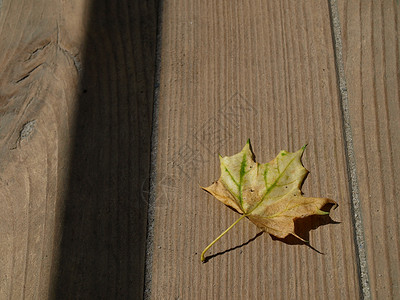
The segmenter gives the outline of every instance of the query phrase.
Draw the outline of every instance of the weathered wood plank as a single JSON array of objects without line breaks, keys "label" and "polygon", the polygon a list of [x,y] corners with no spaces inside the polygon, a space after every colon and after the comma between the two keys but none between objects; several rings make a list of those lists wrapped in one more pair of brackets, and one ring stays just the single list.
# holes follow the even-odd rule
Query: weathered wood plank
[{"label": "weathered wood plank", "polygon": [[[165,1],[163,10],[161,75],[160,82],[156,171],[154,201],[150,203],[154,209],[154,227],[149,267],[148,296],[153,299],[173,298],[178,299],[358,299],[359,292],[342,133],[328,6],[327,1],[181,1]],[[237,219],[238,215],[229,210],[199,188],[198,184],[207,185],[219,177],[219,164],[217,154],[231,155],[241,150],[247,138],[251,138],[258,161],[265,162],[273,158],[281,149],[296,150],[305,143],[309,143],[304,159],[306,167],[312,171],[303,189],[306,195],[326,196],[338,201],[340,206],[332,215],[340,224],[323,226],[310,233],[311,244],[326,255],[321,255],[303,245],[292,245],[270,239],[268,235],[257,236],[259,229],[244,220],[209,251],[211,258],[207,264],[200,264],[200,253],[207,244]]]},{"label": "weathered wood plank", "polygon": [[360,198],[367,250],[368,271],[372,299],[396,299],[400,297],[400,227],[399,219],[400,209],[399,205],[400,191],[398,184],[400,180],[400,108],[399,89],[400,85],[399,64],[400,7],[398,1],[338,1],[343,39],[343,55],[348,91],[348,95],[354,146],[360,191]]},{"label": "weathered wood plank", "polygon": [[144,246],[146,218],[146,197],[141,190],[148,182],[154,67],[155,63],[155,41],[157,8],[156,1],[16,1],[4,0],[1,7],[0,26],[0,116],[0,265],[0,299],[29,299],[64,298],[75,299],[122,298],[139,299],[143,292]]},{"label": "weathered wood plank", "polygon": [[79,81],[79,73],[78,69],[85,31],[86,1],[74,1],[74,15],[69,15],[68,10],[72,8],[57,1],[3,1],[0,13],[0,62],[1,67],[0,84],[0,258],[1,267],[0,299],[46,299],[49,294],[54,265],[56,261],[60,227],[58,222],[60,215],[60,202],[66,190],[69,149],[69,140],[73,132],[76,91]]}]

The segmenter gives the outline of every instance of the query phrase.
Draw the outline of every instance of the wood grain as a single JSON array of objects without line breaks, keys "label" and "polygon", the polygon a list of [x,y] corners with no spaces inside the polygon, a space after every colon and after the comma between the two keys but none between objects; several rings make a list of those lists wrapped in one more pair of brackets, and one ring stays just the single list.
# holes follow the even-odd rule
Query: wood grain
[{"label": "wood grain", "polygon": [[[85,2],[75,2],[75,15],[67,19],[65,14],[69,7],[57,1],[3,1],[1,6],[0,25],[0,58],[1,66],[0,89],[0,239],[1,264],[0,299],[46,299],[49,294],[54,265],[57,257],[57,245],[60,235],[60,202],[66,190],[69,149],[69,140],[73,132],[76,90],[79,83],[79,75],[80,53],[83,46],[86,8]],[[54,11],[60,11],[59,17]],[[65,34],[70,31],[74,34]]]},{"label": "wood grain", "polygon": [[372,299],[398,299],[400,295],[400,229],[399,224],[400,208],[398,203],[400,196],[400,190],[397,184],[400,180],[400,158],[398,154],[400,150],[400,106],[399,89],[400,85],[399,66],[400,7],[398,1],[338,1],[343,37],[343,56],[347,82],[351,122],[360,190],[360,196],[365,235],[367,246],[367,256]]},{"label": "wood grain", "polygon": [[[345,160],[340,105],[338,95],[328,5],[326,1],[187,1],[164,1],[162,17],[161,67],[157,138],[157,153],[154,201],[154,220],[151,245],[150,266],[147,297],[153,299],[302,299],[358,299],[359,291]],[[341,224],[330,224],[311,231],[309,237],[312,245],[325,254],[319,254],[306,246],[275,241],[265,234],[260,236],[256,227],[243,220],[209,251],[210,260],[205,264],[200,263],[200,254],[205,246],[239,217],[199,188],[199,184],[206,186],[219,177],[218,154],[231,155],[241,150],[247,139],[251,138],[258,162],[268,162],[282,149],[293,151],[309,143],[304,159],[305,165],[311,172],[303,188],[306,195],[329,197],[339,202],[339,207],[331,216]]]},{"label": "wood grain", "polygon": [[93,1],[86,0],[62,1],[13,1],[3,0],[0,9],[0,60],[1,64],[0,89],[0,252],[0,299],[95,299],[99,298],[116,299],[126,298],[141,299],[143,292],[144,243],[145,235],[147,196],[142,191],[148,182],[157,10],[156,1]]}]

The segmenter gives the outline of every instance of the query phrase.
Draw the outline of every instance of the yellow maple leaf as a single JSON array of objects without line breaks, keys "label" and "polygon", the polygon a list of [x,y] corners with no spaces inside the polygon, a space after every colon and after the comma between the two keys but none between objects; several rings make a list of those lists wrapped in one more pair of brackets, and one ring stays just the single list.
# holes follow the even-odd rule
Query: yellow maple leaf
[{"label": "yellow maple leaf", "polygon": [[220,157],[221,175],[217,182],[204,189],[226,205],[232,208],[242,215],[241,217],[204,249],[200,260],[205,261],[205,253],[209,248],[242,219],[246,217],[264,231],[279,238],[284,238],[291,234],[305,242],[302,238],[296,235],[294,231],[294,220],[312,215],[326,215],[330,213],[321,210],[325,205],[330,204],[336,205],[335,201],[325,198],[302,197],[301,186],[308,172],[302,164],[301,159],[305,146],[296,152],[292,153],[282,150],[275,159],[265,164],[260,164],[254,161],[249,139],[242,151],[232,156]]}]

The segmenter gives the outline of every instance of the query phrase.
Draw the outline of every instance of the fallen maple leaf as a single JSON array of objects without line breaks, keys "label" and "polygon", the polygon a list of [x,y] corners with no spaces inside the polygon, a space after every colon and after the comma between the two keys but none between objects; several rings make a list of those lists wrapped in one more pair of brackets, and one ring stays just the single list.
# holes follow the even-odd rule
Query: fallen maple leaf
[{"label": "fallen maple leaf", "polygon": [[294,220],[312,215],[326,215],[330,213],[320,209],[329,204],[337,205],[335,201],[325,198],[311,198],[302,196],[301,186],[308,172],[301,163],[301,158],[306,146],[293,153],[281,151],[275,159],[265,164],[255,163],[249,140],[242,151],[236,155],[225,157],[220,156],[221,176],[217,182],[204,189],[226,205],[243,215],[203,250],[200,260],[205,261],[205,252],[217,241],[242,219],[246,217],[264,231],[278,238],[284,238],[291,234],[305,242],[305,240],[295,234],[294,229]]}]

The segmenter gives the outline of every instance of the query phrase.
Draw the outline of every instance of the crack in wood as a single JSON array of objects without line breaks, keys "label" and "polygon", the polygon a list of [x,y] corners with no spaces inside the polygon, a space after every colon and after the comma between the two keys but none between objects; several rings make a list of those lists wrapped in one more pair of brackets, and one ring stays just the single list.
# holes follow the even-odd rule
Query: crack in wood
[{"label": "crack in wood", "polygon": [[59,44],[57,44],[58,49],[59,49],[67,56],[73,61],[75,69],[77,70],[77,72],[79,75],[80,76],[82,72],[82,65],[77,55],[72,54],[69,50],[63,47]]},{"label": "crack in wood", "polygon": [[42,46],[37,48],[33,51],[30,53],[29,57],[25,60],[23,61],[26,62],[30,60],[34,57],[40,52],[44,50],[46,48],[51,44],[51,41],[48,41],[47,43]]},{"label": "crack in wood", "polygon": [[31,74],[33,72],[37,69],[42,65],[45,63],[40,63],[40,64],[36,66],[29,71],[14,83],[19,83],[24,80],[28,78]]}]

